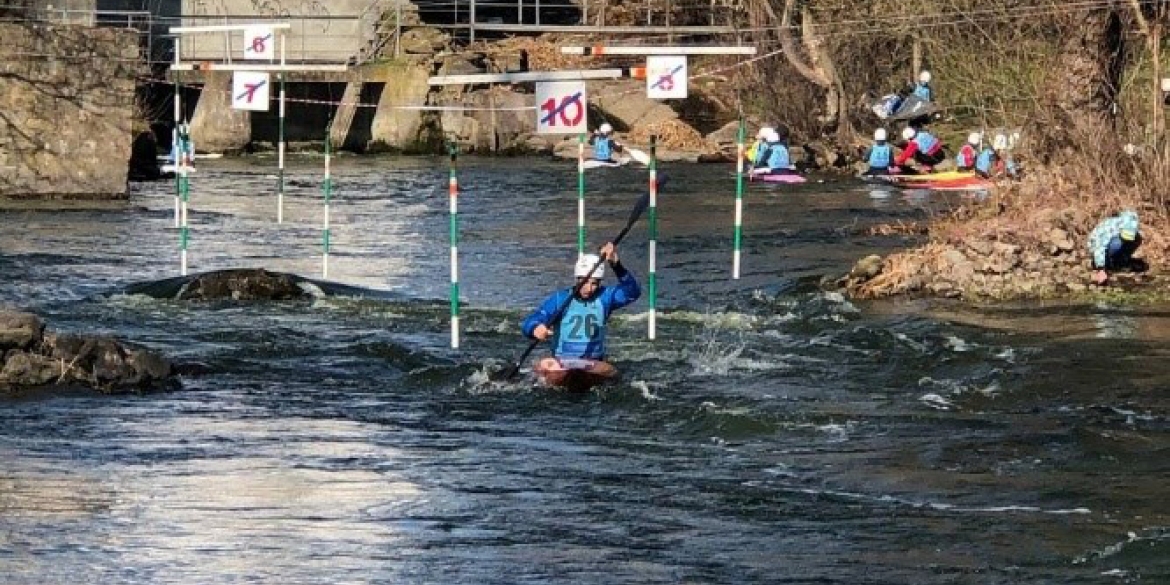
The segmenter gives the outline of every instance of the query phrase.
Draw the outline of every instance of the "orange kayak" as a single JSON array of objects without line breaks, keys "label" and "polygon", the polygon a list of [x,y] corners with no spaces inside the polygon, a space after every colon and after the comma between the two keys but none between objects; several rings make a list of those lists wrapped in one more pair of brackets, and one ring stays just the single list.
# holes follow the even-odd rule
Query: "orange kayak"
[{"label": "orange kayak", "polygon": [[533,370],[538,379],[546,386],[564,389],[575,392],[582,392],[587,391],[599,384],[617,379],[619,372],[613,365],[604,361],[579,358],[557,358],[549,357],[540,360]]}]

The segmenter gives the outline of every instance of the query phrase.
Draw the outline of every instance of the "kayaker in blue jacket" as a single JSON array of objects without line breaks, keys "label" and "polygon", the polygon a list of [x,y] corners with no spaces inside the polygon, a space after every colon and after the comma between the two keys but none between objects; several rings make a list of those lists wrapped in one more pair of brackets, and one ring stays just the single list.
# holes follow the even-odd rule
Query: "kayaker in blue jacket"
[{"label": "kayaker in blue jacket", "polygon": [[[525,319],[521,326],[522,334],[530,339],[552,340],[553,356],[559,358],[581,358],[604,360],[606,356],[605,338],[608,318],[612,312],[630,304],[640,297],[641,291],[636,278],[620,262],[615,244],[609,242],[600,249],[600,255],[584,254],[577,260],[574,272],[579,287],[562,289],[547,297],[539,308]],[[609,264],[618,280],[618,285],[613,287],[602,286],[601,282],[605,275],[605,263]],[[571,295],[572,299],[562,315],[557,314],[558,310]]]},{"label": "kayaker in blue jacket", "polygon": [[879,128],[874,131],[874,143],[866,154],[865,159],[868,163],[869,167],[867,171],[863,174],[868,176],[883,175],[888,175],[892,164],[894,156],[892,147],[887,141],[887,131],[883,128]]},{"label": "kayaker in blue jacket", "polygon": [[924,70],[919,74],[919,79],[912,92],[915,96],[924,101],[933,101],[933,92],[930,86],[932,78],[930,71]]},{"label": "kayaker in blue jacket", "polygon": [[603,123],[591,137],[590,142],[593,148],[593,159],[606,162],[619,162],[614,157],[614,153],[621,153],[624,147],[612,137],[613,127],[608,123]]},{"label": "kayaker in blue jacket", "polygon": [[1131,210],[1125,210],[1115,215],[1103,219],[1090,234],[1088,245],[1092,256],[1093,284],[1104,285],[1108,280],[1110,272],[1138,268],[1133,255],[1142,242],[1139,226],[1139,219],[1137,213]]},{"label": "kayaker in blue jacket", "polygon": [[792,164],[789,150],[787,144],[788,133],[786,128],[782,126],[777,130],[771,130],[765,138],[764,154],[758,157],[761,161],[751,172],[756,175],[763,175],[798,174],[795,168]]}]

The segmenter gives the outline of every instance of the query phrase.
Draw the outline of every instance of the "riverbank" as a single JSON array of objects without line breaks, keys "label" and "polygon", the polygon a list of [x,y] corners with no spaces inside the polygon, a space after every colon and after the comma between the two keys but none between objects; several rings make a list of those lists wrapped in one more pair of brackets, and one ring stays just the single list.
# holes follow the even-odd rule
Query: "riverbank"
[{"label": "riverbank", "polygon": [[[986,199],[968,202],[950,213],[915,227],[928,233],[926,244],[882,258],[866,257],[839,284],[853,297],[869,299],[901,295],[922,295],[964,299],[973,301],[1069,297],[1090,299],[1113,298],[1153,302],[1170,301],[1170,277],[1163,268],[1170,257],[1170,224],[1164,212],[1149,200],[1144,186],[1105,185],[1098,176],[1079,168],[1046,168],[1033,171],[1019,182],[1000,180]],[[1150,265],[1146,273],[1113,273],[1107,286],[1092,285],[1088,235],[1101,219],[1124,209],[1132,209],[1140,213],[1143,243],[1136,255]]]}]

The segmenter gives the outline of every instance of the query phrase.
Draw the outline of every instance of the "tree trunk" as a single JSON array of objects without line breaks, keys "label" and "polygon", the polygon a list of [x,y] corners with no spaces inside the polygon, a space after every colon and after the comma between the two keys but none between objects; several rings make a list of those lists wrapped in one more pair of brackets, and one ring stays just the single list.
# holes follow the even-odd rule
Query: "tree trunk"
[{"label": "tree trunk", "polygon": [[1048,115],[1034,121],[1030,134],[1035,138],[1038,153],[1058,153],[1087,140],[1099,140],[1116,135],[1112,127],[1123,68],[1123,30],[1118,13],[1112,6],[1069,12],[1060,23],[1061,45],[1057,58],[1048,68],[1049,74],[1040,93],[1041,111]]}]

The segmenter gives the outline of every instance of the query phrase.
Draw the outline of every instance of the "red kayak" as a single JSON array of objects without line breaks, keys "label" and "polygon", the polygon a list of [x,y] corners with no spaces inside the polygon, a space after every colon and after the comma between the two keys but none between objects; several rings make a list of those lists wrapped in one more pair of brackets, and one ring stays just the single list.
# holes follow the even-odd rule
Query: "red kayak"
[{"label": "red kayak", "polygon": [[533,370],[540,381],[547,386],[564,389],[575,392],[585,392],[599,384],[614,380],[618,377],[619,373],[614,366],[604,361],[579,358],[557,358],[549,357],[540,360]]}]

